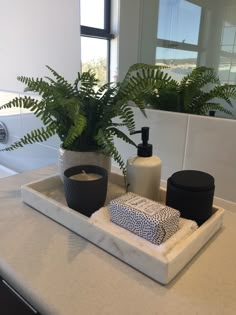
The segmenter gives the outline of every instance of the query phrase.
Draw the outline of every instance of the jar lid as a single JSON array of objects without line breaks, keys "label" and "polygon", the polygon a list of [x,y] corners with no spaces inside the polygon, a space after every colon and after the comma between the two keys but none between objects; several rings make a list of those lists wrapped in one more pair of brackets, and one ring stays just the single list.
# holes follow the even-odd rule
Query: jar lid
[{"label": "jar lid", "polygon": [[189,170],[184,170],[174,173],[169,179],[171,183],[171,184],[179,188],[190,191],[204,191],[212,189],[214,189],[215,186],[214,181],[214,177],[207,173],[201,171]]}]

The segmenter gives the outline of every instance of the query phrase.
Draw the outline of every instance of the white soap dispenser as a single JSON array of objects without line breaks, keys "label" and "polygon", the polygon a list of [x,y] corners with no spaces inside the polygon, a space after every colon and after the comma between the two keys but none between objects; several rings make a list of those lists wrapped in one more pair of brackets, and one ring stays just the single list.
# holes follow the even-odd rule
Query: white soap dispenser
[{"label": "white soap dispenser", "polygon": [[127,162],[127,192],[133,192],[141,196],[157,201],[159,201],[160,190],[161,170],[161,161],[159,157],[152,155],[152,145],[148,143],[149,137],[149,127],[142,127],[141,130],[133,132],[132,134],[137,133],[142,133],[142,143],[138,145],[138,151],[137,156],[129,158]]}]

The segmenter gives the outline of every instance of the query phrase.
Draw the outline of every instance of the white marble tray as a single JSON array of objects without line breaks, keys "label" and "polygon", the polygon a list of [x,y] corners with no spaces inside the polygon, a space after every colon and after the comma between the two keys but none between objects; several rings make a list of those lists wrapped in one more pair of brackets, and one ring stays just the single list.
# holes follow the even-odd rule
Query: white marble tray
[{"label": "white marble tray", "polygon": [[[166,254],[159,253],[153,256],[105,230],[101,227],[97,226],[90,222],[90,219],[68,207],[64,197],[63,186],[59,176],[55,175],[41,180],[24,185],[21,189],[23,201],[45,215],[85,238],[153,279],[165,285],[174,278],[178,273],[207,242],[222,225],[224,208],[214,207],[214,213],[206,222],[189,236],[179,242]],[[113,173],[110,178],[106,203],[110,200],[124,193],[123,182],[123,177]],[[162,202],[165,200],[165,192],[162,188],[161,195]]]}]

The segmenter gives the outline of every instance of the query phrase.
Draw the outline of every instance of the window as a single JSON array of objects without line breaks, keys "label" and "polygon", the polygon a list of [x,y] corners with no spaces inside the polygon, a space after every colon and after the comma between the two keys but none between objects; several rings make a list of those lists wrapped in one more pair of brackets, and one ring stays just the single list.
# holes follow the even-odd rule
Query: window
[{"label": "window", "polygon": [[158,38],[172,41],[191,44],[196,45],[198,44],[199,31],[201,12],[201,8],[194,4],[184,0],[159,0],[159,8],[158,29],[157,34]]},{"label": "window", "polygon": [[111,0],[81,0],[81,53],[82,71],[87,71],[90,69],[94,70],[100,82],[100,85],[110,81],[110,40],[114,37],[110,32],[110,18]]},{"label": "window", "polygon": [[[126,31],[119,35],[122,40],[119,49],[119,70],[122,75],[131,64],[130,60],[143,63],[163,65],[167,65],[169,70],[165,70],[174,78],[179,81],[196,67],[203,66],[215,69],[218,73],[222,84],[227,83],[236,84],[236,0],[225,1],[203,0],[139,0],[143,4],[136,12],[132,7],[127,9],[127,4],[131,1],[119,1],[126,4],[126,5],[120,13],[122,20],[121,27]],[[236,118],[236,104],[232,110],[222,102],[221,104],[231,111]],[[132,51],[134,58],[126,58],[130,51],[130,47],[138,47]],[[131,32],[127,32],[131,29],[134,35],[134,37],[128,36]],[[138,34],[133,31],[138,29]],[[131,38],[134,39],[131,46]],[[229,114],[224,116],[229,118]],[[131,17],[133,24],[130,23]],[[134,25],[133,29],[130,25]],[[236,101],[232,101],[234,105]]]},{"label": "window", "polygon": [[218,69],[220,78],[222,83],[226,83],[235,84],[236,82],[236,27],[235,14],[236,8],[235,4],[225,8],[222,14],[223,16],[223,25],[221,39],[221,43],[220,60]]},{"label": "window", "polygon": [[194,51],[167,48],[157,47],[156,50],[156,64],[163,65],[168,65],[169,69],[165,71],[170,74],[172,78],[178,81],[182,81],[181,80],[186,74],[191,72],[193,68],[197,66],[197,57],[198,53]]},{"label": "window", "polygon": [[197,66],[199,33],[201,17],[201,7],[186,0],[159,0],[158,18],[157,37],[156,60],[156,64],[164,64],[170,66],[170,73],[175,79],[180,80],[185,75]]}]

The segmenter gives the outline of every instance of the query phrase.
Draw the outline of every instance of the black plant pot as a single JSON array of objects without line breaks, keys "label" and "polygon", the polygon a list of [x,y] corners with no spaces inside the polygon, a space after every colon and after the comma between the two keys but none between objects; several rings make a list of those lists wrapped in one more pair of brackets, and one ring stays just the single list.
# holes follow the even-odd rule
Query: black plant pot
[{"label": "black plant pot", "polygon": [[[108,174],[107,170],[103,168],[98,166],[88,165],[80,165],[67,169],[64,173],[64,190],[67,203],[69,207],[89,217],[97,210],[104,205],[106,197],[107,191],[108,178]],[[69,178],[74,175],[83,174],[83,171],[89,174],[95,174],[100,175],[100,178],[91,180],[80,180]]]},{"label": "black plant pot", "polygon": [[200,225],[202,224],[211,216],[213,203],[214,193],[215,188],[214,179],[211,175],[204,172],[192,170],[184,170],[175,173],[168,179],[167,184],[166,205],[174,208],[180,211],[182,217],[189,219],[194,220]]}]

